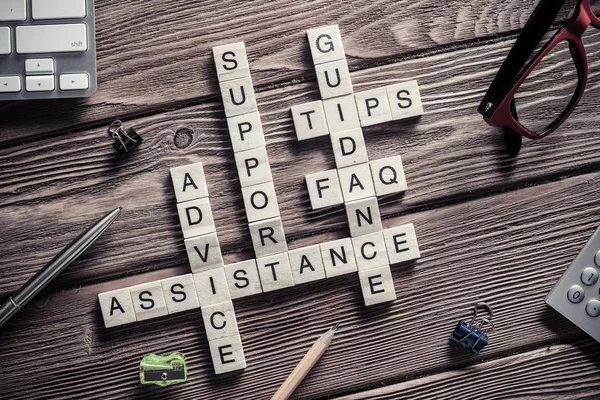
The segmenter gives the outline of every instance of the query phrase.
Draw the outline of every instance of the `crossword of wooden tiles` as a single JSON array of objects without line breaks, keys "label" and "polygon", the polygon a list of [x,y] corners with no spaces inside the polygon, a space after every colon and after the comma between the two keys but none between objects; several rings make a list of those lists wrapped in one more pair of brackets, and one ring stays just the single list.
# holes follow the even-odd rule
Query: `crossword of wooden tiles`
[{"label": "crossword of wooden tiles", "polygon": [[338,26],[334,25],[313,29],[307,32],[322,100],[292,106],[291,111],[298,140],[330,135],[337,168],[305,176],[312,209],[345,204],[351,237],[293,250],[288,249],[278,204],[244,43],[236,43],[212,48],[249,227],[256,259],[224,265],[214,222],[202,163],[170,168],[184,241],[192,273],[104,293],[98,295],[106,328],[198,308],[201,310],[215,372],[219,374],[245,368],[246,363],[232,299],[244,297],[350,273],[357,272],[366,306],[397,299],[389,265],[420,258],[420,254],[413,225],[408,224],[383,230],[377,197],[406,191],[407,186],[400,156],[368,161],[362,127],[423,114],[418,86],[415,80],[354,94]]}]

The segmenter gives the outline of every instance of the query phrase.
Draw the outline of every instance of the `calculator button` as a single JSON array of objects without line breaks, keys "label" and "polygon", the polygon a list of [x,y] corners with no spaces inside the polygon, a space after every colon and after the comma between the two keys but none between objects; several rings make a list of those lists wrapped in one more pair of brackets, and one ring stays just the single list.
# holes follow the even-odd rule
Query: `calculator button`
[{"label": "calculator button", "polygon": [[54,60],[50,58],[44,59],[29,59],[25,61],[25,66],[26,74],[37,75],[49,75],[54,74]]},{"label": "calculator button", "polygon": [[586,308],[586,313],[591,317],[596,317],[600,316],[600,301],[598,300],[592,300],[587,303]]},{"label": "calculator button", "polygon": [[54,25],[42,25],[20,26],[16,27],[16,49],[18,54],[44,53],[67,52],[83,52],[87,50],[87,26],[84,24],[58,24]]},{"label": "calculator button", "polygon": [[60,75],[60,89],[64,91],[67,90],[85,90],[89,88],[89,79],[87,74],[83,73],[79,74],[66,74]]},{"label": "calculator button", "polygon": [[30,92],[37,91],[54,91],[54,75],[47,75],[45,76],[26,76],[26,90]]},{"label": "calculator button", "polygon": [[6,27],[0,27],[0,55],[4,55],[12,53],[11,52],[11,41],[10,28]]},{"label": "calculator button", "polygon": [[84,18],[86,15],[85,0],[63,0],[59,1],[53,0],[32,0],[32,18],[36,20],[53,19]]},{"label": "calculator button", "polygon": [[5,76],[0,78],[0,93],[21,92],[21,78],[18,76]]},{"label": "calculator button", "polygon": [[572,303],[579,303],[584,299],[585,295],[584,290],[581,286],[577,285],[574,285],[569,288],[567,296],[568,298]]},{"label": "calculator button", "polygon": [[586,267],[588,268],[585,268],[581,275],[581,279],[582,283],[588,286],[590,286],[594,285],[598,281],[599,275],[599,274],[596,269],[591,267]]},{"label": "calculator button", "polygon": [[26,0],[2,0],[0,8],[0,21],[24,21],[26,18]]}]

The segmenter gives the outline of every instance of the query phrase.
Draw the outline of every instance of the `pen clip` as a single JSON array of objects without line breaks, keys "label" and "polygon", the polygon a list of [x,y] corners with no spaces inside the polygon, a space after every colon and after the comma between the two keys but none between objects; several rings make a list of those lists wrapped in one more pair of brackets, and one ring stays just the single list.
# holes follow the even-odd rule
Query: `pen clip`
[{"label": "pen clip", "polygon": [[19,306],[12,297],[13,296],[9,296],[9,299],[8,299],[13,305],[17,310],[21,310],[20,304]]}]

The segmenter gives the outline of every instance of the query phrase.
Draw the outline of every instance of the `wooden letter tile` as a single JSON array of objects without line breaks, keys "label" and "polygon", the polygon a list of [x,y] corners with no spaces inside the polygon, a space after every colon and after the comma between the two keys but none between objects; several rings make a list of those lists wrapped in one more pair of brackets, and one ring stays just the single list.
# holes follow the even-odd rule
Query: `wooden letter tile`
[{"label": "wooden letter tile", "polygon": [[225,302],[202,307],[201,311],[207,337],[209,342],[226,337],[238,335],[238,327],[233,305],[231,301]]},{"label": "wooden letter tile", "polygon": [[240,184],[243,187],[250,186],[273,181],[271,170],[265,146],[257,148],[236,153],[235,154],[235,158]]},{"label": "wooden letter tile", "polygon": [[385,87],[382,87],[362,92],[355,93],[355,99],[362,128],[363,127],[369,126],[390,121],[392,120],[392,116],[387,94]]},{"label": "wooden letter tile", "polygon": [[352,201],[375,196],[375,190],[370,168],[368,163],[365,163],[349,167],[338,169],[338,174],[341,188],[344,200],[345,203]]},{"label": "wooden letter tile", "polygon": [[213,54],[219,82],[223,82],[239,78],[250,76],[249,66],[248,63],[245,46],[243,42],[234,43],[213,47]]},{"label": "wooden letter tile", "polygon": [[275,189],[272,181],[252,186],[242,187],[242,193],[248,222],[252,222],[279,216],[280,214]]},{"label": "wooden letter tile", "polygon": [[104,321],[105,327],[108,328],[134,322],[137,321],[134,310],[129,288],[124,288],[99,294],[98,297]]},{"label": "wooden letter tile", "polygon": [[202,163],[196,163],[194,164],[171,168],[170,172],[177,202],[178,203],[201,198],[208,197],[208,192]]},{"label": "wooden letter tile", "polygon": [[284,288],[294,286],[294,283],[287,252],[257,259],[257,265],[262,286],[264,292],[267,292]]},{"label": "wooden letter tile", "polygon": [[376,193],[377,196],[399,193],[403,192],[407,190],[407,184],[403,168],[401,157],[399,155],[381,159],[370,161],[370,165]]},{"label": "wooden letter tile", "polygon": [[162,288],[161,281],[155,281],[134,286],[129,288],[137,321],[140,321],[166,315],[168,314]]},{"label": "wooden letter tile", "polygon": [[224,266],[221,250],[216,232],[205,235],[197,236],[190,238],[184,240],[187,254],[192,272],[195,273],[214,268]]},{"label": "wooden letter tile", "polygon": [[343,204],[343,199],[338,176],[337,170],[333,169],[305,176],[308,191],[312,209],[314,210],[335,205]]},{"label": "wooden letter tile", "polygon": [[220,267],[193,274],[196,291],[201,308],[202,307],[231,300],[227,282],[225,275],[224,268]]},{"label": "wooden letter tile", "polygon": [[391,265],[398,263],[420,258],[420,253],[418,244],[413,224],[409,223],[404,225],[383,230],[383,233],[389,260]]},{"label": "wooden letter tile", "polygon": [[295,285],[314,281],[326,278],[323,262],[319,245],[314,245],[289,251],[288,254]]},{"label": "wooden letter tile", "polygon": [[366,270],[360,270],[358,273],[364,300],[366,306],[392,301],[397,299],[393,280],[389,266],[384,266]]},{"label": "wooden letter tile", "polygon": [[298,141],[304,140],[316,137],[329,135],[329,133],[323,107],[322,101],[315,101],[309,103],[293,106],[291,108],[291,112]]},{"label": "wooden letter tile", "polygon": [[216,230],[212,214],[210,203],[208,198],[203,198],[201,199],[193,200],[177,204],[178,213],[182,231],[185,238],[188,238],[214,232]]},{"label": "wooden letter tile", "polygon": [[214,369],[216,374],[220,374],[243,369],[246,367],[246,363],[243,350],[241,339],[239,335],[237,335],[209,341],[209,345]]},{"label": "wooden letter tile", "polygon": [[277,217],[255,222],[249,224],[249,228],[252,239],[255,254],[257,258],[280,253],[287,251],[287,243],[284,232],[281,218]]},{"label": "wooden letter tile", "polygon": [[324,26],[308,30],[307,34],[314,65],[337,60],[341,60],[345,59],[345,54],[338,25],[331,25],[329,26]]},{"label": "wooden letter tile", "polygon": [[247,77],[228,81],[220,83],[220,87],[225,113],[227,118],[250,113],[257,111],[257,106],[255,94],[251,78]]},{"label": "wooden letter tile", "polygon": [[262,288],[255,259],[253,259],[227,265],[224,268],[229,289],[232,299],[235,299],[262,293]]},{"label": "wooden letter tile", "polygon": [[359,271],[384,266],[389,266],[389,262],[383,235],[381,231],[365,235],[351,238],[354,250],[355,257]]},{"label": "wooden letter tile", "polygon": [[354,254],[352,243],[350,238],[341,239],[320,244],[320,248],[326,276],[328,278],[350,273],[357,271],[357,267]]},{"label": "wooden letter tile", "polygon": [[265,146],[265,142],[261,119],[258,112],[251,112],[253,113],[244,114],[233,117],[227,118],[228,128],[231,141],[234,152],[239,152]]},{"label": "wooden letter tile", "polygon": [[418,85],[416,80],[410,81],[388,86],[386,88],[393,120],[398,120],[406,118],[418,116],[424,114]]},{"label": "wooden letter tile", "polygon": [[327,122],[329,132],[333,133],[361,127],[357,109],[353,94],[345,96],[329,99],[323,101],[323,106]]},{"label": "wooden letter tile", "polygon": [[336,164],[337,168],[341,168],[368,162],[368,158],[362,130],[359,127],[345,131],[338,132],[331,134],[331,140]]},{"label": "wooden letter tile", "polygon": [[352,94],[353,90],[347,63],[345,59],[319,64],[315,66],[315,71],[322,99],[328,99]]},{"label": "wooden letter tile", "polygon": [[353,237],[361,236],[370,233],[382,231],[382,226],[377,198],[375,197],[370,197],[346,203],[345,207],[351,235]]},{"label": "wooden letter tile", "polygon": [[196,292],[192,274],[187,274],[183,275],[161,280],[161,283],[166,305],[169,314],[172,314],[200,307]]}]

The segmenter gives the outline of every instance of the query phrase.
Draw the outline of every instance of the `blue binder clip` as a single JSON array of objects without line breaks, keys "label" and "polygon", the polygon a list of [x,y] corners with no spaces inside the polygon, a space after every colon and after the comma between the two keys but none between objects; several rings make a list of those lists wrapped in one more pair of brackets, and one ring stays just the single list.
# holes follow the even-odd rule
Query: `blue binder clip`
[{"label": "blue binder clip", "polygon": [[[488,344],[488,338],[487,333],[491,332],[495,329],[491,320],[493,315],[493,309],[486,303],[481,302],[476,304],[474,308],[474,318],[468,323],[461,320],[458,324],[451,336],[449,340],[459,343],[462,347],[470,349],[474,353],[479,355],[484,346]],[[487,310],[490,316],[483,317],[478,314],[478,310],[479,308]]]}]

